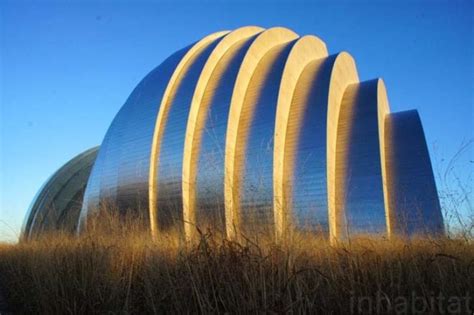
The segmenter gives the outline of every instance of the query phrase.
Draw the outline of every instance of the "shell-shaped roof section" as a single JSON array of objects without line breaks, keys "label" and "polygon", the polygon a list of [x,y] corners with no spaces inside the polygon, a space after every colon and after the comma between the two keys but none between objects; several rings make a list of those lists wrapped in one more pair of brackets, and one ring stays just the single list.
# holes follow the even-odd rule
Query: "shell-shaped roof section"
[{"label": "shell-shaped roof section", "polygon": [[34,198],[27,213],[22,229],[22,239],[29,239],[47,231],[54,231],[61,230],[73,233],[77,226],[84,191],[93,165],[96,159],[99,148],[98,146],[87,150],[74,157],[55,172],[42,186]]}]

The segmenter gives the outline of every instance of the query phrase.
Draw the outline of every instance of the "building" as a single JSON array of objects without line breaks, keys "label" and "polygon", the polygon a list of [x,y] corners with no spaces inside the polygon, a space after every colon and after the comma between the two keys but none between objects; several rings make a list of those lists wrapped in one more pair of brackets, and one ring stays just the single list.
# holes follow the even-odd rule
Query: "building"
[{"label": "building", "polygon": [[[232,237],[245,233],[269,231],[280,237],[293,230],[324,234],[335,240],[361,234],[411,235],[416,234],[442,234],[444,230],[439,201],[428,151],[420,120],[416,110],[391,114],[384,84],[381,79],[360,81],[354,59],[346,52],[329,54],[324,42],[314,36],[300,36],[286,28],[243,27],[234,31],[214,33],[173,54],[144,78],[133,91],[112,122],[101,145],[91,171],[77,187],[86,187],[79,218],[75,206],[50,209],[58,197],[51,195],[48,203],[40,203],[37,198],[27,219],[25,235],[44,230],[42,221],[31,219],[41,213],[55,213],[54,218],[71,210],[78,219],[76,230],[84,230],[92,217],[105,203],[123,214],[139,214],[153,234],[176,228],[190,238],[194,237],[196,227],[211,227]],[[54,182],[63,183],[53,178],[46,185]],[[43,189],[38,195],[50,194]]]},{"label": "building", "polygon": [[90,173],[98,152],[99,147],[95,147],[80,154],[68,162],[52,175],[43,185],[38,192],[30,206],[23,225],[22,237],[31,238],[42,234],[60,231],[74,233],[78,227],[80,213],[85,189]]}]

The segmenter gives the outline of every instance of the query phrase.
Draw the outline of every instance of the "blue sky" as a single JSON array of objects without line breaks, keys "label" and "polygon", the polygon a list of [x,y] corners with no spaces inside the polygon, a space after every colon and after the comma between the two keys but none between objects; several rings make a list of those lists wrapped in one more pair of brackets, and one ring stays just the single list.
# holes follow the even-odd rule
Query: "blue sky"
[{"label": "blue sky", "polygon": [[[474,87],[473,44],[474,7],[472,1],[437,1],[327,2],[216,2],[208,1],[200,3],[137,1],[99,1],[95,2],[59,1],[0,1],[0,202],[0,240],[12,240],[17,237],[26,211],[33,196],[44,181],[65,162],[82,151],[100,143],[109,124],[136,84],[151,70],[173,52],[212,32],[248,25],[257,25],[265,27],[284,26],[292,29],[301,35],[315,34],[325,41],[331,54],[345,49],[355,57],[361,80],[381,77],[385,80],[392,110],[418,109],[420,113],[433,160],[449,159],[459,150],[461,143],[474,138],[473,91]],[[473,147],[460,160],[460,177],[472,190]]]}]

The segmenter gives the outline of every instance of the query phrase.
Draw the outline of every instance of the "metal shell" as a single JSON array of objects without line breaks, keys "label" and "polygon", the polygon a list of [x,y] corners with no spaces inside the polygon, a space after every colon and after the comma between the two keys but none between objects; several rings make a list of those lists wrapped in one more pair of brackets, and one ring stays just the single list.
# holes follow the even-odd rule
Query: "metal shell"
[{"label": "metal shell", "polygon": [[[335,241],[362,234],[412,235],[421,233],[443,234],[443,220],[428,152],[420,120],[416,112],[390,113],[385,87],[381,79],[360,82],[354,59],[346,52],[328,55],[325,43],[313,36],[301,36],[280,26],[266,30],[250,25],[233,31],[214,33],[172,55],[140,82],[112,122],[103,141],[91,172],[81,178],[81,188],[87,184],[81,210],[79,230],[87,229],[87,220],[105,204],[125,215],[136,214],[148,225],[153,236],[161,232],[178,231],[190,239],[195,238],[197,229],[210,227],[233,239],[244,233],[274,232],[279,239],[292,231],[320,233]],[[27,217],[24,234],[64,227],[51,225],[50,214],[38,222],[38,213],[49,213],[43,204],[35,200],[33,209]],[[38,195],[45,196],[49,192],[48,184]],[[61,212],[75,212],[63,204]],[[80,197],[71,196],[71,200],[83,201]],[[56,174],[52,182],[58,181]]]},{"label": "metal shell", "polygon": [[22,229],[22,239],[30,239],[45,233],[49,233],[60,230],[72,233],[76,232],[80,212],[83,200],[84,190],[99,149],[95,147],[84,152],[73,158],[53,174],[43,185],[34,198],[27,213]]}]

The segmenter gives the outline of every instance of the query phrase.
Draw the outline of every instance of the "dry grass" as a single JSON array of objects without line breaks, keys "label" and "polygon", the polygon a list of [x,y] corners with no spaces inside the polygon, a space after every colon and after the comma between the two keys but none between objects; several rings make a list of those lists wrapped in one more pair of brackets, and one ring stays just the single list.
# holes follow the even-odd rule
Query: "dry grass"
[{"label": "dry grass", "polygon": [[[94,229],[79,238],[66,235],[49,235],[40,239],[15,245],[0,246],[0,281],[7,290],[5,295],[11,309],[19,313],[65,314],[120,313],[278,313],[287,312],[302,313],[343,314],[374,312],[378,300],[381,313],[395,312],[400,299],[424,301],[428,302],[439,295],[446,299],[431,306],[433,312],[447,311],[453,305],[446,302],[449,297],[465,297],[474,291],[474,245],[467,240],[444,239],[401,241],[365,238],[332,247],[326,240],[308,235],[294,235],[285,241],[277,243],[266,238],[232,242],[218,237],[209,232],[200,236],[200,240],[192,244],[185,242],[175,234],[163,235],[153,241],[138,228]],[[462,314],[467,305],[462,304]]]}]

